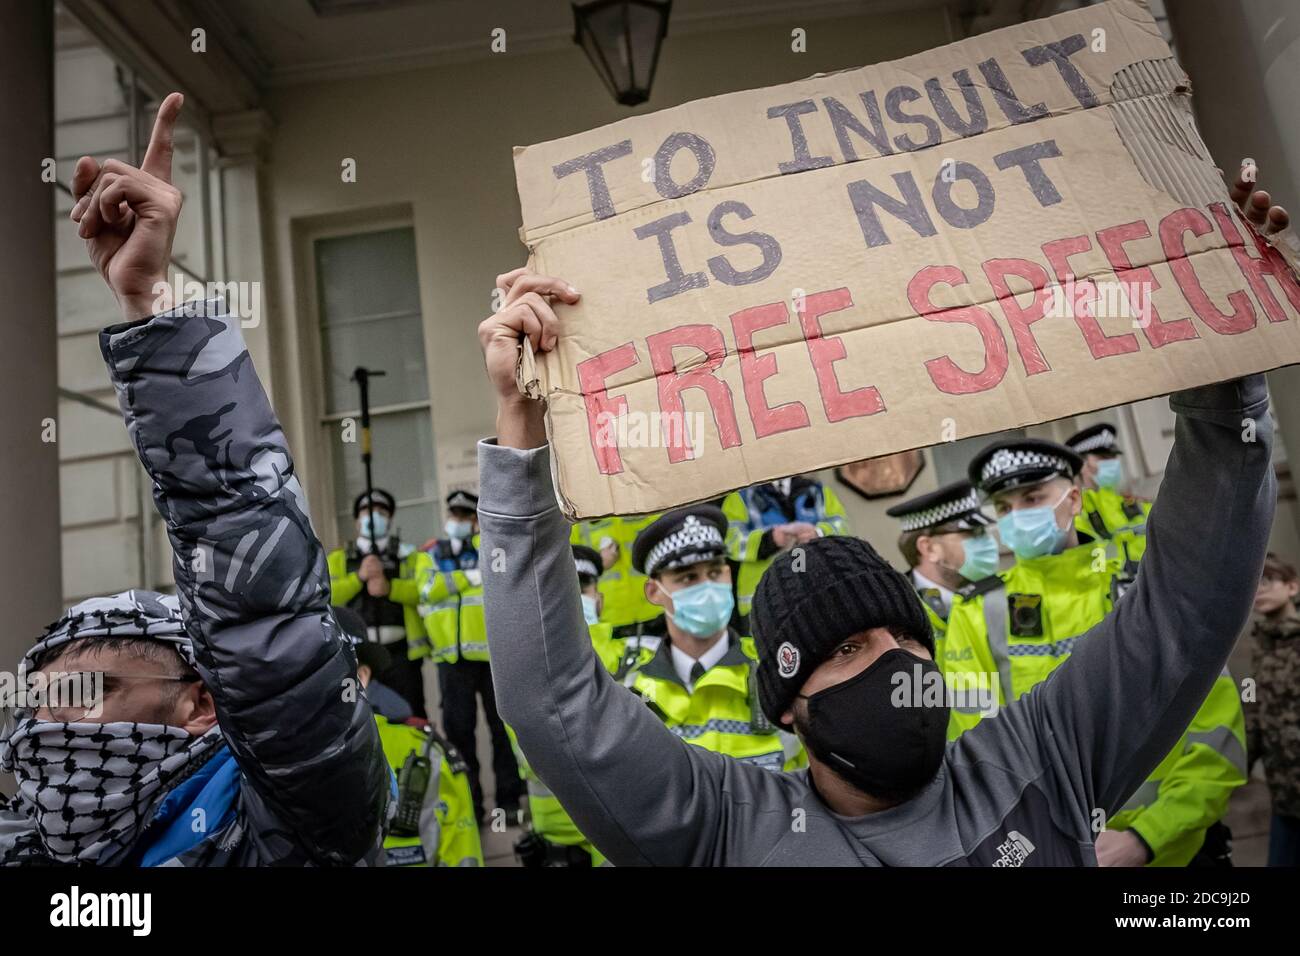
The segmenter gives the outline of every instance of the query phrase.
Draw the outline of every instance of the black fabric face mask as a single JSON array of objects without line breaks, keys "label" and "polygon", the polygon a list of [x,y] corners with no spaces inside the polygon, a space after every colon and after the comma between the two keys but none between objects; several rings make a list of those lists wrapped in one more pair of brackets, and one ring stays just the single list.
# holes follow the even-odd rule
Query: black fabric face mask
[{"label": "black fabric face mask", "polygon": [[937,664],[897,647],[886,652],[861,673],[848,680],[806,697],[809,721],[803,729],[806,744],[813,754],[853,786],[878,799],[904,801],[920,791],[936,774],[943,759],[949,715],[948,696]]}]

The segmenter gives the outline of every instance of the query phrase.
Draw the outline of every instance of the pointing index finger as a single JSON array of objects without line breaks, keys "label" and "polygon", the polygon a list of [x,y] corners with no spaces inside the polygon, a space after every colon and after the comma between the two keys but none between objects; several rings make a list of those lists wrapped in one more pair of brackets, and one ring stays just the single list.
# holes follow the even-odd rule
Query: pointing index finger
[{"label": "pointing index finger", "polygon": [[174,129],[184,101],[183,94],[172,92],[161,103],[147,149],[140,168],[145,172],[167,183],[171,182]]}]

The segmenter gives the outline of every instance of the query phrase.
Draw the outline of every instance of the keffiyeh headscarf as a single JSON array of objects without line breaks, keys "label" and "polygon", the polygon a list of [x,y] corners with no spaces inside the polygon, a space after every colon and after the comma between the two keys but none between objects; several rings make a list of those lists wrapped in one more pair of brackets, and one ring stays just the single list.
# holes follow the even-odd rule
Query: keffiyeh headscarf
[{"label": "keffiyeh headscarf", "polygon": [[[160,724],[41,721],[29,711],[18,711],[0,743],[0,769],[16,774],[19,790],[6,808],[8,819],[0,829],[0,862],[8,864],[49,860],[65,863],[115,863],[125,856],[164,795],[215,754],[224,741],[217,727],[197,738],[180,728]],[[114,596],[87,600],[71,608],[26,655],[19,667],[19,682],[51,651],[73,640],[115,637],[148,638],[170,643],[191,667],[195,657],[175,598],[147,591],[129,591]],[[13,825],[24,817],[28,826]]]}]

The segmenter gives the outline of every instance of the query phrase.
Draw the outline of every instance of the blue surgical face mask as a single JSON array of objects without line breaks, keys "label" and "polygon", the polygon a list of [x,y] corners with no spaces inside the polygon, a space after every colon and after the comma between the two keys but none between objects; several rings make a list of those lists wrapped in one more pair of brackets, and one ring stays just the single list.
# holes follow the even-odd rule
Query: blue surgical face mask
[{"label": "blue surgical face mask", "polygon": [[1119,486],[1123,478],[1123,468],[1121,460],[1117,458],[1103,459],[1097,463],[1095,479],[1098,487],[1114,489]]},{"label": "blue surgical face mask", "polygon": [[599,614],[597,600],[596,598],[583,594],[581,598],[585,620],[588,625],[594,625],[599,623]]},{"label": "blue surgical face mask", "polygon": [[1022,560],[1054,553],[1060,550],[1066,539],[1068,531],[1058,526],[1055,509],[1069,494],[1068,488],[1052,505],[1010,511],[998,519],[998,528],[1002,541]]},{"label": "blue surgical face mask", "polygon": [[680,629],[697,638],[709,638],[723,630],[730,621],[734,605],[734,599],[730,585],[713,582],[705,582],[668,593],[674,606],[668,617]]},{"label": "blue surgical face mask", "polygon": [[472,522],[465,520],[458,520],[450,517],[445,524],[445,532],[449,537],[462,540],[469,538],[473,532]]},{"label": "blue surgical face mask", "polygon": [[388,529],[388,519],[386,515],[379,513],[369,513],[361,518],[361,535],[375,541],[386,536]]},{"label": "blue surgical face mask", "polygon": [[995,573],[998,566],[998,547],[991,535],[987,533],[963,539],[964,560],[957,572],[968,581],[978,581]]}]

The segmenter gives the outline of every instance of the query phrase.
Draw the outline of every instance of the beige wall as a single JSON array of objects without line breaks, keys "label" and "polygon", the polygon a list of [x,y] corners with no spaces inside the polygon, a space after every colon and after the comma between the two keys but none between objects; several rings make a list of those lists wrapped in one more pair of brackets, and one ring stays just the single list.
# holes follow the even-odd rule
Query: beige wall
[{"label": "beige wall", "polygon": [[[491,434],[494,415],[474,331],[490,310],[495,274],[523,263],[525,251],[517,237],[519,215],[510,148],[556,138],[613,121],[629,113],[613,102],[578,48],[560,52],[517,57],[506,55],[441,68],[275,90],[266,103],[276,122],[263,187],[268,223],[269,332],[275,400],[300,464],[318,528],[330,529],[329,450],[317,447],[318,388],[311,361],[319,348],[300,269],[310,250],[294,236],[305,226],[326,225],[354,210],[408,208],[416,233],[435,439],[444,445],[466,431]],[[791,53],[788,29],[772,26],[718,34],[671,36],[666,40],[652,101],[640,109],[647,112],[708,95],[789,81],[813,74],[899,57],[950,41],[943,10],[931,8],[898,15],[816,22],[808,25],[808,54]],[[341,183],[340,164],[345,156],[357,159],[357,183]]]}]

